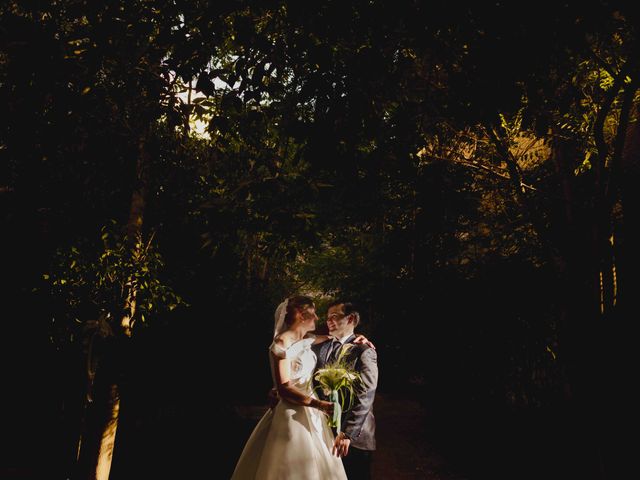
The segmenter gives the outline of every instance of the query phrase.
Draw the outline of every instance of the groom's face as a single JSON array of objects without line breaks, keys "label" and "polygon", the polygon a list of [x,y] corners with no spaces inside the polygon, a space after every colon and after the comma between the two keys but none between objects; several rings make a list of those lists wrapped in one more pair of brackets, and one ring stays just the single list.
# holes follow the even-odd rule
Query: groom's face
[{"label": "groom's face", "polygon": [[348,317],[344,313],[342,304],[341,304],[330,307],[327,313],[327,326],[330,334],[338,338],[344,336],[348,333],[349,325]]}]

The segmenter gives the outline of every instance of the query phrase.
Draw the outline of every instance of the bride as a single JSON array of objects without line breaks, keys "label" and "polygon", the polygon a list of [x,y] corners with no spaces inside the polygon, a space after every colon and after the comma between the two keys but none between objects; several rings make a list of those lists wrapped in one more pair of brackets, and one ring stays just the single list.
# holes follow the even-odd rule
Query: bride
[{"label": "bride", "polygon": [[311,349],[312,344],[327,340],[331,337],[307,335],[315,329],[317,317],[312,299],[305,296],[293,296],[281,303],[275,311],[274,339],[269,349],[272,375],[275,387],[281,400],[275,407],[267,411],[255,428],[246,444],[233,473],[232,480],[330,480],[347,478],[340,458],[331,454],[334,440],[333,434],[326,421],[325,414],[332,414],[333,403],[318,399],[312,389],[312,380],[317,358]]}]

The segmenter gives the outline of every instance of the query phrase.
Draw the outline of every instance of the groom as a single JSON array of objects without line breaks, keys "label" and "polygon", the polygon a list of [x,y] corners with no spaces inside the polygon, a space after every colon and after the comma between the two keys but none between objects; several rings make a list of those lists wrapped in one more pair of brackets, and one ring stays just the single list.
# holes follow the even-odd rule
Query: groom
[{"label": "groom", "polygon": [[361,381],[356,389],[352,408],[341,416],[342,430],[336,437],[334,444],[334,452],[341,457],[349,480],[370,479],[372,454],[376,447],[375,436],[375,419],[373,413],[373,404],[378,378],[377,356],[376,350],[364,344],[354,344],[355,335],[354,330],[360,321],[360,315],[355,305],[349,302],[338,301],[330,304],[327,315],[327,325],[330,335],[334,337],[333,341],[311,346],[317,357],[317,369],[323,368],[326,364],[335,360],[345,344],[353,344],[343,358],[361,375]]}]

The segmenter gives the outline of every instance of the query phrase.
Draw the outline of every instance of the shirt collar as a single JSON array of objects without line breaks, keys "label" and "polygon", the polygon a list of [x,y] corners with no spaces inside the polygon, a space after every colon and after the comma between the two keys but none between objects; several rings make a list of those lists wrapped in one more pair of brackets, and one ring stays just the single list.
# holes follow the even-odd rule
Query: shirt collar
[{"label": "shirt collar", "polygon": [[349,338],[353,335],[355,334],[351,333],[350,333],[345,336],[336,339],[340,342],[340,343],[344,345]]}]

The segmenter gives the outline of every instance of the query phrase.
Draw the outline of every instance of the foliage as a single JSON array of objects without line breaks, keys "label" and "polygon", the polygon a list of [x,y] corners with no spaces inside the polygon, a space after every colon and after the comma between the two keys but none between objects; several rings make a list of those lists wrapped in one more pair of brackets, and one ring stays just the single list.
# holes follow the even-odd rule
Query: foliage
[{"label": "foliage", "polygon": [[[165,310],[170,311],[181,305],[186,305],[183,299],[161,281],[161,272],[164,266],[164,260],[153,244],[153,235],[144,241],[140,235],[134,244],[127,243],[117,229],[117,225],[115,221],[101,229],[101,248],[91,244],[86,244],[79,247],[73,246],[68,250],[59,250],[56,254],[51,271],[44,275],[50,294],[61,302],[62,314],[72,320],[65,325],[80,325],[101,315],[118,319],[127,300],[126,295],[129,286],[134,285],[137,291],[135,301],[135,315],[131,323],[131,328],[139,320],[142,326],[154,315]],[[66,342],[73,338],[74,330],[57,333],[60,335],[71,333],[71,338],[62,335],[56,340]]]}]

